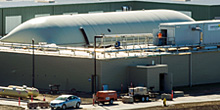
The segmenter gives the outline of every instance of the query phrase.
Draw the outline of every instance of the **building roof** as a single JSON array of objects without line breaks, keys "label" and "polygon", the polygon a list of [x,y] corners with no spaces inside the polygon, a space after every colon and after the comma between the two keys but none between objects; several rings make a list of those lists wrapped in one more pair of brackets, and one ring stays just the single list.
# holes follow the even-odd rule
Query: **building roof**
[{"label": "building roof", "polygon": [[[148,2],[165,3],[178,4],[195,5],[202,5],[209,6],[216,5],[220,5],[220,4],[219,0],[193,0],[189,1],[181,0],[55,0],[55,2],[53,3],[43,3],[35,2],[35,0],[0,0],[0,8],[4,8],[17,7],[22,7],[37,6],[54,5],[58,5],[73,4],[90,3],[100,3],[111,2],[115,2],[132,1],[141,1]],[[53,1],[51,0],[44,0],[45,1]],[[42,0],[40,0],[40,1],[44,1]]]}]

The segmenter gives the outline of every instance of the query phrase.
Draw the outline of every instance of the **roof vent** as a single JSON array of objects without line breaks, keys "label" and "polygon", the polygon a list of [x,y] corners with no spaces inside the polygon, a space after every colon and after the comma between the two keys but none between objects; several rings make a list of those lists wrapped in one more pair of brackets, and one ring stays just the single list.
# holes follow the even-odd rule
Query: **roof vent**
[{"label": "roof vent", "polygon": [[41,3],[55,3],[55,0],[37,0],[34,2]]}]

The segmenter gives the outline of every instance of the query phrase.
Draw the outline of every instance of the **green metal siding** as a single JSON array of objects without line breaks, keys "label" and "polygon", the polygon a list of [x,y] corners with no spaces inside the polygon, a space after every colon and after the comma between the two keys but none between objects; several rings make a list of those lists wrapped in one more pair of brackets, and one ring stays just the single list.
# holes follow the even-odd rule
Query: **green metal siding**
[{"label": "green metal siding", "polygon": [[14,8],[10,8],[4,9],[4,17],[9,16],[22,15],[22,22],[23,22],[35,17],[36,14],[48,14],[53,15],[53,6],[43,6],[41,7],[26,7],[18,8],[20,7]]},{"label": "green metal siding", "polygon": [[135,10],[139,10],[146,9],[146,10],[151,9],[167,9],[179,11],[191,11],[192,13],[192,18],[194,18],[196,20],[205,20],[210,19],[209,15],[210,13],[209,6],[192,5],[178,4],[161,3],[149,2],[136,2],[134,6],[136,6],[131,9]]},{"label": "green metal siding", "polygon": [[3,9],[3,24],[2,24],[4,28],[3,29],[3,34],[5,34],[5,20],[6,16],[16,16],[21,15],[22,17],[22,22],[24,22],[30,19],[35,17],[36,14],[48,14],[52,15],[54,14],[53,10],[53,6],[44,6],[40,7],[21,7],[11,8],[7,8]]},{"label": "green metal siding", "polygon": [[3,30],[2,32],[3,28],[3,22],[2,13],[2,9],[0,9],[0,36],[4,35],[3,34]]},{"label": "green metal siding", "polygon": [[220,6],[211,6],[210,9],[210,13],[211,11],[210,15],[210,19],[214,19],[216,17],[220,17]]},{"label": "green metal siding", "polygon": [[54,6],[54,11],[56,15],[59,15],[64,13],[73,12],[83,13],[87,13],[91,11],[100,11],[109,12],[113,12],[117,10],[121,10],[121,7],[125,5],[126,6],[133,6],[133,2],[117,2],[113,3],[100,3],[84,4],[78,4],[62,5]]}]

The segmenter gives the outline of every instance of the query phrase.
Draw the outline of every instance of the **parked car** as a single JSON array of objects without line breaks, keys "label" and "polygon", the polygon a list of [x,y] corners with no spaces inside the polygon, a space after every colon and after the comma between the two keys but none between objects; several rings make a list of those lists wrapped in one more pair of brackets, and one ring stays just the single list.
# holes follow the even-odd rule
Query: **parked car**
[{"label": "parked car", "polygon": [[79,108],[79,107],[81,103],[81,99],[78,97],[74,95],[62,95],[58,97],[54,100],[50,102],[50,105],[51,109],[60,109],[60,108],[64,110],[67,108],[71,107],[78,108]]},{"label": "parked car", "polygon": [[96,102],[99,104],[100,103],[104,104],[105,102],[109,102],[109,104],[113,104],[113,101],[117,100],[117,92],[115,91],[109,90],[107,91],[98,91],[96,94]]}]

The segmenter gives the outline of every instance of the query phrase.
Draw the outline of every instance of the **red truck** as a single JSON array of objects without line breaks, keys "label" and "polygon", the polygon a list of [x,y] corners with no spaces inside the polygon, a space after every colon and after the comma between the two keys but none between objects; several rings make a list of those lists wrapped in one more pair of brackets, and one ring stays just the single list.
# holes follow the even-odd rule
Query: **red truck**
[{"label": "red truck", "polygon": [[104,104],[105,102],[109,102],[109,104],[113,104],[114,103],[112,102],[117,100],[117,92],[115,91],[110,90],[106,91],[98,91],[96,94],[96,101],[99,105],[100,103]]}]

